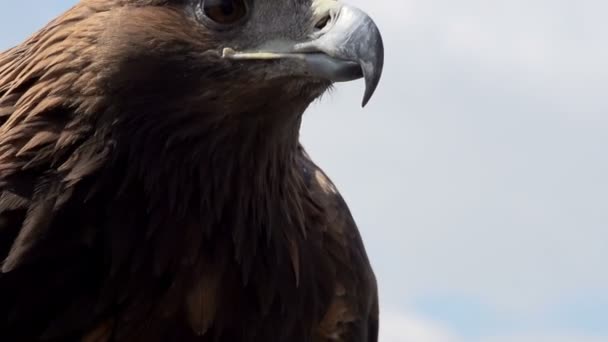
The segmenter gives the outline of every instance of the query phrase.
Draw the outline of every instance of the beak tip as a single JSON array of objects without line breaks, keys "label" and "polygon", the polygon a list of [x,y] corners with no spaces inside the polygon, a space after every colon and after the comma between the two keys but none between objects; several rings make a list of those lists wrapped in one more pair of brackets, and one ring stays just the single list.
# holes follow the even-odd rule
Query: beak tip
[{"label": "beak tip", "polygon": [[383,66],[383,61],[381,60],[376,66],[370,67],[367,71],[364,67],[365,90],[363,99],[362,103],[362,107],[365,107],[367,105],[374,94],[380,82]]},{"label": "beak tip", "polygon": [[373,94],[370,93],[366,91],[362,101],[361,107],[363,108],[367,107],[366,106],[369,102]]}]

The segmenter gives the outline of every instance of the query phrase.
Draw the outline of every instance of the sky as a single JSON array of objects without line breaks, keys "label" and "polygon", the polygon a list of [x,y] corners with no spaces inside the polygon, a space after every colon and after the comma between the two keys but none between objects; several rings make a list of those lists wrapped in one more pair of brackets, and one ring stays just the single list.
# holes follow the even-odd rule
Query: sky
[{"label": "sky", "polygon": [[[302,141],[315,161],[328,173],[346,199],[359,226],[381,287],[381,342],[608,342],[608,172],[608,43],[607,1],[600,0],[400,0],[348,1],[370,13],[384,34],[386,61],[384,74],[375,96],[364,110],[360,108],[363,82],[342,84],[307,111],[301,133]],[[30,2],[5,1],[0,7],[0,50],[15,45],[76,1],[61,0]]]}]

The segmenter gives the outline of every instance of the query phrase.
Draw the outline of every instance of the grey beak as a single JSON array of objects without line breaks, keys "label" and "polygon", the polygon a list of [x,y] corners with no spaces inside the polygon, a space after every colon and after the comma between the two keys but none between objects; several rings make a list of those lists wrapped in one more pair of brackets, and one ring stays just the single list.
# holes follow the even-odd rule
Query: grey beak
[{"label": "grey beak", "polygon": [[246,51],[236,51],[230,48],[224,48],[222,58],[237,60],[266,60],[287,59],[293,62],[288,71],[284,70],[277,71],[277,76],[283,76],[287,73],[292,75],[311,76],[326,79],[333,82],[343,82],[355,80],[364,77],[366,86],[362,107],[367,104],[376,90],[382,74],[384,59],[384,50],[382,38],[379,29],[370,17],[360,9],[331,0],[312,2],[319,4],[323,9],[316,8],[318,19],[325,20],[325,25],[312,35],[309,41],[298,43],[283,41],[271,41],[258,49]]},{"label": "grey beak", "polygon": [[[366,86],[362,107],[367,104],[376,90],[382,74],[384,59],[384,50],[382,38],[379,29],[371,18],[364,12],[358,8],[335,2],[336,6],[329,11],[330,18],[325,28],[318,33],[319,37],[312,41],[295,45],[293,52],[298,53],[304,53],[312,71],[319,76],[323,75],[336,82],[348,81],[364,77]],[[320,52],[332,58],[324,58],[316,52]],[[353,69],[353,61],[359,67]]]}]

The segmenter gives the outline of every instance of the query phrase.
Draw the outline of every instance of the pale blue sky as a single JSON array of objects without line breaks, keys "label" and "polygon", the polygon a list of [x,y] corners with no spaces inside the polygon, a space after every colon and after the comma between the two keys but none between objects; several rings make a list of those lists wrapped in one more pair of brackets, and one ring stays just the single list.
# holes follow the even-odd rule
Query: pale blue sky
[{"label": "pale blue sky", "polygon": [[[383,308],[383,342],[459,342],[463,341],[522,342],[608,342],[608,152],[608,43],[607,2],[599,0],[459,0],[350,1],[371,13],[384,33],[387,59],[383,81],[367,109],[359,109],[362,84],[345,84],[311,108],[305,119],[302,138],[312,156],[336,182],[357,219],[380,282]],[[15,44],[76,1],[4,2],[0,7],[0,50]]]}]

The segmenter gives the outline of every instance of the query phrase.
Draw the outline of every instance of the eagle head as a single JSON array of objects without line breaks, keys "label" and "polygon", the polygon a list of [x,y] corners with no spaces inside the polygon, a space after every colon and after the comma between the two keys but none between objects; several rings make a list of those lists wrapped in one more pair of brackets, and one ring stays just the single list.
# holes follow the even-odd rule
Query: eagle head
[{"label": "eagle head", "polygon": [[253,116],[257,113],[301,114],[308,104],[323,93],[333,82],[350,81],[364,77],[367,82],[363,105],[369,101],[379,81],[383,65],[383,45],[379,30],[371,19],[361,10],[334,0],[147,0],[110,1],[89,0],[82,3],[95,10],[97,4],[109,6],[108,10],[91,15],[92,26],[103,27],[95,38],[97,47],[90,59],[99,66],[95,74],[106,93],[112,95],[115,101],[122,96],[128,96],[128,100],[117,102],[132,106],[138,103],[154,103],[168,111],[177,112],[198,108],[207,113],[220,113],[224,116]]}]

